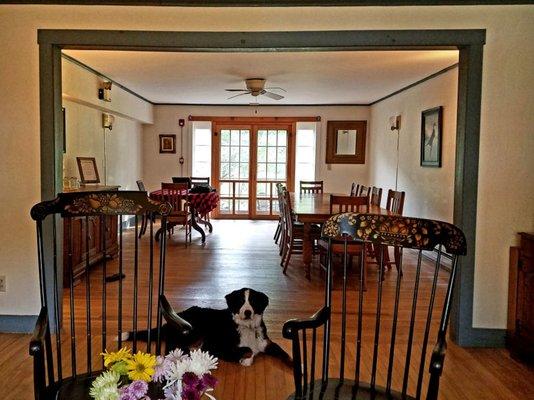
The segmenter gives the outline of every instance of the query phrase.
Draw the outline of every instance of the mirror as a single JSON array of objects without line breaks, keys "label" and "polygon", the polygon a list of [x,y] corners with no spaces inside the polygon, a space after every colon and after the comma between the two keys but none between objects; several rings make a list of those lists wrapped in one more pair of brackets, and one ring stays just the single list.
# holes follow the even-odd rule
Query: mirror
[{"label": "mirror", "polygon": [[327,139],[326,164],[336,163],[341,164],[365,164],[366,121],[328,121],[327,130]]},{"label": "mirror", "polygon": [[356,146],[357,130],[350,130],[341,129],[337,130],[336,143],[336,155],[356,155]]}]

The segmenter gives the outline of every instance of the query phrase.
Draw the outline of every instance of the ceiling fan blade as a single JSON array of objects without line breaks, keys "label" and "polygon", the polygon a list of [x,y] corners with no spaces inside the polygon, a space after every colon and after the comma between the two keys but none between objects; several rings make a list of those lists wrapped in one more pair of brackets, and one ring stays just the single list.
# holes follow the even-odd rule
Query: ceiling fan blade
[{"label": "ceiling fan blade", "polygon": [[248,92],[238,94],[230,97],[226,99],[231,99],[241,96],[250,94],[250,91],[246,91]]},{"label": "ceiling fan blade", "polygon": [[224,89],[227,91],[231,92],[246,91],[250,91],[247,89]]},{"label": "ceiling fan blade", "polygon": [[275,100],[279,100],[284,98],[285,97],[278,94],[271,92],[265,91],[261,94],[267,97]]},{"label": "ceiling fan blade", "polygon": [[286,90],[280,87],[268,87],[264,89],[269,90],[280,90],[284,92],[288,92]]}]

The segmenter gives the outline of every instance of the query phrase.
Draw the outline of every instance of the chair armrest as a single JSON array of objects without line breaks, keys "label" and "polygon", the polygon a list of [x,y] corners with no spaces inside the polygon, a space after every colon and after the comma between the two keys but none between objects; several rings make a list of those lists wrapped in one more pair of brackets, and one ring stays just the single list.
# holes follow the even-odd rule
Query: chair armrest
[{"label": "chair armrest", "polygon": [[32,337],[30,341],[29,352],[30,355],[33,356],[39,355],[43,353],[44,349],[45,334],[46,334],[48,323],[48,318],[47,309],[44,307],[42,307],[36,322],[34,330]]},{"label": "chair armrest", "polygon": [[163,316],[166,322],[170,325],[181,335],[186,336],[190,335],[193,329],[192,325],[188,322],[179,316],[174,310],[164,295],[160,295],[160,304]]},{"label": "chair armrest", "polygon": [[293,319],[286,321],[283,327],[282,333],[284,338],[288,339],[292,339],[299,331],[303,329],[318,328],[326,323],[330,316],[330,307],[325,306],[309,318],[299,319]]}]

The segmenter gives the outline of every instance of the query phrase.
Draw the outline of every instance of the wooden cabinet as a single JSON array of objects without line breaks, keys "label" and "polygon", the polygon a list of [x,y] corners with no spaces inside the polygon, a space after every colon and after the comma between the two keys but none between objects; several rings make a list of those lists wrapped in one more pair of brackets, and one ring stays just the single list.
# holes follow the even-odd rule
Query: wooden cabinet
[{"label": "wooden cabinet", "polygon": [[534,234],[530,233],[520,233],[521,238],[520,247],[511,247],[510,252],[509,295],[507,338],[507,345],[510,350],[513,357],[532,363],[534,360]]},{"label": "wooden cabinet", "polygon": [[[104,258],[113,258],[118,252],[118,217],[114,216],[96,217],[64,218],[63,263],[63,286],[67,288],[70,284],[70,275],[72,270],[74,285],[78,284],[85,275],[88,263],[89,268],[96,264],[101,262]],[[117,190],[119,187],[107,187],[97,186],[98,190]],[[77,189],[80,191],[89,191],[89,189]]]}]

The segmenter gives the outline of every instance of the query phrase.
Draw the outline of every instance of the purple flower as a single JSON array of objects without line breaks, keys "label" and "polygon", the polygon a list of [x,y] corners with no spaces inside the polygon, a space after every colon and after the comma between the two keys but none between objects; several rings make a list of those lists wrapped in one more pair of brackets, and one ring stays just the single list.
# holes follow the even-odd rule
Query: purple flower
[{"label": "purple flower", "polygon": [[141,398],[146,394],[148,389],[148,383],[144,381],[139,380],[132,382],[129,386],[129,391],[134,395],[136,399],[140,399]]},{"label": "purple flower", "polygon": [[200,393],[195,389],[191,387],[184,387],[182,390],[181,397],[182,395],[182,400],[200,400]]},{"label": "purple flower", "polygon": [[182,382],[183,386],[190,387],[194,387],[198,384],[200,380],[198,376],[195,374],[191,372],[185,372],[182,378]]},{"label": "purple flower", "polygon": [[207,373],[202,376],[201,382],[204,387],[202,390],[203,391],[208,388],[213,388],[217,385],[218,381],[212,374]]},{"label": "purple flower", "polygon": [[127,391],[123,391],[120,395],[120,400],[137,400],[138,398],[133,395],[133,394],[126,390]]},{"label": "purple flower", "polygon": [[153,376],[153,380],[156,382],[162,382],[165,377],[165,375],[169,367],[170,362],[163,357],[161,356],[156,357],[157,363],[155,367],[155,372]]}]

